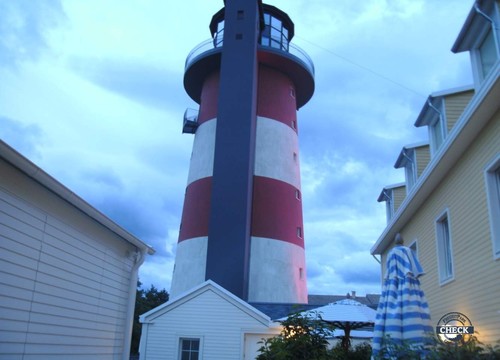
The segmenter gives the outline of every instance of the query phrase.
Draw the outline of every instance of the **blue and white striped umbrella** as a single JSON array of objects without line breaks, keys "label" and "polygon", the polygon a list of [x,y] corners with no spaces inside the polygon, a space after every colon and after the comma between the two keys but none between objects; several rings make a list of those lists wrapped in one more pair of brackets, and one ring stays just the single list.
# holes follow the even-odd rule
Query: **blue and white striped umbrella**
[{"label": "blue and white striped umbrella", "polygon": [[429,308],[425,295],[420,286],[419,276],[424,274],[422,267],[412,250],[404,246],[396,246],[388,253],[386,272],[381,296],[376,315],[372,348],[372,353],[375,358],[384,347],[385,340],[390,336],[390,341],[397,345],[403,343],[413,346],[423,345],[433,329],[431,325]]}]

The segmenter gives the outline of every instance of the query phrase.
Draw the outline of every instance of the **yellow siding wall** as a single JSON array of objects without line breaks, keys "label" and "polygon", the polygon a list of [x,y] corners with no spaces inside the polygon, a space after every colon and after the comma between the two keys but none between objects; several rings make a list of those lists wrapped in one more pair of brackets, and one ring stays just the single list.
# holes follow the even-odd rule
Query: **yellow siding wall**
[{"label": "yellow siding wall", "polygon": [[393,189],[394,212],[395,214],[399,208],[401,204],[404,200],[406,196],[406,186],[401,186]]},{"label": "yellow siding wall", "polygon": [[426,146],[422,146],[415,149],[416,153],[416,160],[417,170],[416,168],[417,174],[417,179],[420,177],[430,161],[430,147],[431,146],[427,145]]},{"label": "yellow siding wall", "polygon": [[445,108],[447,124],[447,129],[448,133],[449,133],[463,112],[463,111],[470,101],[475,92],[472,90],[469,91],[460,93],[447,96],[445,99]]},{"label": "yellow siding wall", "polygon": [[[426,273],[420,280],[429,302],[433,323],[437,323],[441,316],[453,311],[463,312],[472,321],[480,341],[487,343],[494,343],[500,339],[500,260],[494,260],[492,246],[484,174],[484,167],[500,152],[500,111],[493,118],[480,134],[476,140],[462,156],[460,160],[430,196],[424,204],[402,231],[403,236],[408,242],[418,238],[419,257]],[[448,208],[454,263],[454,280],[444,285],[439,285],[436,243],[435,220]]]}]

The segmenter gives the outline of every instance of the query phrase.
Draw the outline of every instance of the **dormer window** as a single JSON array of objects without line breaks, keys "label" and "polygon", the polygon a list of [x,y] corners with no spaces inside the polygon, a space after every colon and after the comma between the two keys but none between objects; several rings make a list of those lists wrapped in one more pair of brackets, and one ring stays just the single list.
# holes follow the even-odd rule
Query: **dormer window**
[{"label": "dormer window", "polygon": [[429,123],[429,136],[432,152],[436,153],[443,143],[446,136],[446,129],[445,118],[442,114],[442,111],[435,107],[435,112],[432,117],[433,118]]},{"label": "dormer window", "polygon": [[498,63],[500,56],[500,14],[498,1],[492,1],[478,0],[472,8],[460,33],[452,48],[453,53],[469,51],[473,70],[473,75],[476,88],[479,88],[485,79],[487,79],[491,71]]},{"label": "dormer window", "polygon": [[430,158],[429,149],[429,145],[425,143],[404,146],[395,164],[395,168],[403,168],[404,166],[405,171],[406,187],[409,193],[412,190],[420,176],[429,162]]},{"label": "dormer window", "polygon": [[430,95],[414,125],[418,127],[426,125],[428,126],[429,137],[431,152],[433,154],[437,153],[443,143],[447,133],[446,117],[444,111],[444,103],[442,97],[437,97]]},{"label": "dormer window", "polygon": [[386,215],[387,223],[389,223],[392,218],[399,208],[399,207],[404,200],[406,196],[406,188],[404,183],[399,183],[401,184],[397,184],[384,187],[384,188],[379,196],[378,202],[386,201]]},{"label": "dormer window", "polygon": [[429,139],[431,154],[434,155],[440,150],[448,134],[453,128],[462,114],[465,108],[469,103],[474,93],[473,86],[466,86],[464,87],[456,88],[433,93],[429,96],[420,113],[415,123],[415,127],[428,126]]}]

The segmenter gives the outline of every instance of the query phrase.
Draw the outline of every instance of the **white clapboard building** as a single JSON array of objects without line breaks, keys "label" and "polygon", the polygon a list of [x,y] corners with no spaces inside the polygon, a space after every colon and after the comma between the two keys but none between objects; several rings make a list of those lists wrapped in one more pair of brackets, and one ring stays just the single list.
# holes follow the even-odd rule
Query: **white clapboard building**
[{"label": "white clapboard building", "polygon": [[127,359],[129,355],[131,334],[134,311],[138,269],[147,254],[153,254],[153,249],[123,229],[5,143],[0,140],[0,359],[14,360],[19,359]]}]

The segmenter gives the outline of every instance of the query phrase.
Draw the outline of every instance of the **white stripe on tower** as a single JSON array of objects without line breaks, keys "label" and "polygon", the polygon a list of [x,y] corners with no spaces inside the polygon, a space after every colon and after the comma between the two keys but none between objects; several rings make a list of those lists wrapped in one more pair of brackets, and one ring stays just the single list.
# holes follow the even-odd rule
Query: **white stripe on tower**
[{"label": "white stripe on tower", "polygon": [[[291,127],[282,122],[264,117],[258,117],[257,127],[255,175],[256,188],[253,201],[259,203],[259,189],[273,194],[262,195],[269,202],[278,202],[272,206],[256,209],[259,213],[254,216],[253,220],[255,224],[251,240],[250,274],[249,281],[249,301],[262,302],[307,303],[307,291],[305,253],[303,244],[300,184],[300,174],[298,140],[297,132]],[[271,221],[267,224],[262,224],[263,217]],[[267,237],[255,236],[258,232]],[[275,232],[271,227],[282,229]],[[300,227],[300,236],[296,231]]]}]

